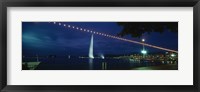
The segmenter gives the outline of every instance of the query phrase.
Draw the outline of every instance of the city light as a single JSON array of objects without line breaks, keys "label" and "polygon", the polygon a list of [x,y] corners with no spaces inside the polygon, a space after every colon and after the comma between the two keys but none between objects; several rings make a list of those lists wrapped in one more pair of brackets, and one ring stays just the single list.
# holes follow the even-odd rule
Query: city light
[{"label": "city light", "polygon": [[146,39],[142,39],[142,42],[146,41],[144,40]]},{"label": "city light", "polygon": [[[70,28],[77,30],[77,31],[88,32],[92,34],[98,35],[110,38],[117,39],[119,40],[128,42],[142,45],[154,48],[167,51],[171,52],[178,53],[178,51],[174,50],[161,47],[149,44],[145,43],[144,44],[145,39],[142,39],[142,42],[132,40],[123,38],[121,37],[114,36],[107,34],[99,32],[93,31],[86,29],[83,28],[70,25],[69,25],[66,27],[66,24],[60,22],[56,23],[57,22],[48,22],[56,25],[62,25],[63,24],[63,27]],[[84,29],[84,31],[82,30]]]},{"label": "city light", "polygon": [[172,58],[173,57],[177,56],[175,54],[171,54]]},{"label": "city light", "polygon": [[142,50],[141,53],[143,54],[147,54],[147,51],[146,50]]}]

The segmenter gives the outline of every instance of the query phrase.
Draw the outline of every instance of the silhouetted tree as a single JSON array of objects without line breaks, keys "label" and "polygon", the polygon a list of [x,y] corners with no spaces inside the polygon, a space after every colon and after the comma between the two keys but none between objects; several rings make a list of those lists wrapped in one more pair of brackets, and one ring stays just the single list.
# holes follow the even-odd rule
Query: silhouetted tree
[{"label": "silhouetted tree", "polygon": [[117,35],[120,36],[131,35],[133,37],[141,37],[142,35],[143,34],[147,32],[148,33],[154,32],[158,32],[162,33],[163,31],[167,29],[172,32],[178,32],[178,22],[117,22],[118,25],[123,26],[123,30]]}]

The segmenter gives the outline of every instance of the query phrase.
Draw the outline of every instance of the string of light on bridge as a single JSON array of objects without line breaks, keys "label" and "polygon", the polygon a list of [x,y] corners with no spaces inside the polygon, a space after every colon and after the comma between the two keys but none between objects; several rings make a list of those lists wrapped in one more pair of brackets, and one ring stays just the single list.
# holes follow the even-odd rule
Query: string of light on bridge
[{"label": "string of light on bridge", "polygon": [[106,37],[115,39],[128,42],[142,45],[158,49],[167,51],[171,52],[178,53],[178,51],[166,48],[165,48],[158,46],[153,45],[141,42],[128,39],[116,36],[111,35],[104,33],[91,30],[76,26],[63,23],[59,22],[50,22],[48,23],[52,23],[56,25],[62,26],[68,28],[73,29],[84,32],[87,32],[91,34],[98,35]]}]

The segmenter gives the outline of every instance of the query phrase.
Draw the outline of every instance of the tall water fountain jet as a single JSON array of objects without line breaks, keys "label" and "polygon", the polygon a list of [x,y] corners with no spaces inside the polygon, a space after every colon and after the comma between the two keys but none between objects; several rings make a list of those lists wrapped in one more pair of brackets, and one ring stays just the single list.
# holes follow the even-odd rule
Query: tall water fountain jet
[{"label": "tall water fountain jet", "polygon": [[89,58],[93,59],[94,58],[93,51],[93,36],[92,34],[91,38],[89,50]]}]

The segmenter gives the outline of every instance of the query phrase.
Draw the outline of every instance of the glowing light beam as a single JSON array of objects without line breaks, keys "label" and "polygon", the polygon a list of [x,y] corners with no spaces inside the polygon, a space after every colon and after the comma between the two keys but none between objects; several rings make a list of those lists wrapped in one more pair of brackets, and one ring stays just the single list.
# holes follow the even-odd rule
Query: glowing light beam
[{"label": "glowing light beam", "polygon": [[[92,34],[98,35],[111,38],[116,39],[123,41],[124,41],[128,42],[142,45],[154,48],[167,51],[178,53],[178,51],[166,48],[162,47],[149,44],[141,42],[128,39],[120,37],[118,37],[107,34],[99,32],[93,31],[86,29],[84,29],[84,32],[88,32]],[[72,28],[78,30],[78,31],[82,31],[83,29],[83,28],[72,26]],[[68,25],[68,28],[71,28],[71,25]],[[52,22],[53,24],[57,24],[56,22]],[[64,28],[66,25],[67,24],[63,24]],[[61,25],[61,23],[57,23],[59,24],[57,25]],[[141,40],[144,41],[146,40]],[[50,21],[49,23],[51,23]]]}]

